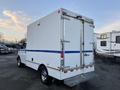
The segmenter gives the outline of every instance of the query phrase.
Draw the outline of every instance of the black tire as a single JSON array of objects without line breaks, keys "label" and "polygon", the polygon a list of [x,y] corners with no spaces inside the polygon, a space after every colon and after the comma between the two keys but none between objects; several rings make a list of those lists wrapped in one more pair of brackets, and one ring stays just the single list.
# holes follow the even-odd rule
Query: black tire
[{"label": "black tire", "polygon": [[40,78],[42,83],[47,85],[51,85],[52,83],[52,76],[51,78],[48,74],[48,72],[45,66],[41,66],[40,69]]},{"label": "black tire", "polygon": [[21,60],[19,56],[17,59],[17,65],[18,67],[22,67],[23,65],[21,62]]}]

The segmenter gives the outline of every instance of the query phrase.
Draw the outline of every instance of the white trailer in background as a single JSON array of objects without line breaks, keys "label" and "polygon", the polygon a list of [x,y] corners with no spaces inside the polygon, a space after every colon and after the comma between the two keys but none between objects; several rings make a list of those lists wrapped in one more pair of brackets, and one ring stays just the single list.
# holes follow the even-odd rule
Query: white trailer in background
[{"label": "white trailer in background", "polygon": [[100,33],[98,34],[97,32],[96,37],[95,44],[96,42],[95,46],[96,44],[96,50],[95,50],[98,55],[102,55],[108,57],[120,57],[120,31],[111,31],[113,32]]},{"label": "white trailer in background", "polygon": [[94,75],[94,67],[93,48],[93,33],[94,25],[93,20],[83,16],[77,14],[72,12],[65,9],[60,9],[50,14],[49,15],[38,20],[28,26],[27,39],[27,45],[25,50],[20,50],[18,54],[17,63],[19,67],[23,64],[36,70],[40,71],[40,73],[41,81],[46,84],[51,81],[51,77],[55,78],[59,80],[63,80],[65,84],[69,86],[73,86],[79,83],[87,80],[93,77]]}]

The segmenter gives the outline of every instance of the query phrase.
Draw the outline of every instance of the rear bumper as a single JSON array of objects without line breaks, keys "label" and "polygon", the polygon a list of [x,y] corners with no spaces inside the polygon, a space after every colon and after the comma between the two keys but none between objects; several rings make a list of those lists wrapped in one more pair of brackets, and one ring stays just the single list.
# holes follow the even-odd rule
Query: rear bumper
[{"label": "rear bumper", "polygon": [[96,76],[95,72],[90,72],[82,74],[69,78],[64,80],[64,84],[66,84],[68,86],[72,87],[82,82],[88,81],[90,79],[94,78]]}]

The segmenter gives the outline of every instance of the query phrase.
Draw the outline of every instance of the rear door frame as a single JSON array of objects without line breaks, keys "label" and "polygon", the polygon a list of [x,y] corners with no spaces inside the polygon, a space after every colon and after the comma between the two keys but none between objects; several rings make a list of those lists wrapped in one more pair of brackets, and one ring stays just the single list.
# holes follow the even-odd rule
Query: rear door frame
[{"label": "rear door frame", "polygon": [[[69,20],[69,18],[73,18],[79,20],[81,23],[82,21],[83,26],[81,31],[80,29],[80,35],[81,33],[80,38],[80,68],[84,68],[84,51],[83,53],[84,49],[84,22],[85,22],[91,23],[87,21],[84,21],[86,20],[82,19],[82,16],[75,16],[77,17],[68,15],[66,13],[62,13],[61,17],[62,23],[62,35],[63,33],[61,42],[62,46],[62,51],[64,52],[64,56],[65,54],[64,42],[67,42],[65,41],[64,40],[65,34],[64,23],[64,19]],[[61,67],[64,67],[64,59],[61,65]]]}]

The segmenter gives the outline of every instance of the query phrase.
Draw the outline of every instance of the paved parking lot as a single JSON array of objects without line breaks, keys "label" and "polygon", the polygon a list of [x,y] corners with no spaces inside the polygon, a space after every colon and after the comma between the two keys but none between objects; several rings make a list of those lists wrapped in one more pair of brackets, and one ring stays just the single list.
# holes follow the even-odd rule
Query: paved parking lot
[{"label": "paved parking lot", "polygon": [[37,72],[27,67],[23,68],[18,68],[16,64],[16,55],[0,55],[0,90],[119,90],[120,88],[120,64],[119,64],[108,62],[108,59],[104,60],[97,58],[95,60],[96,64],[95,67],[97,75],[98,76],[93,79],[91,79],[91,80],[84,83],[82,83],[72,88],[70,88],[64,85],[59,85],[61,86],[56,85],[55,83],[50,86],[43,85],[40,81],[39,77]]}]

